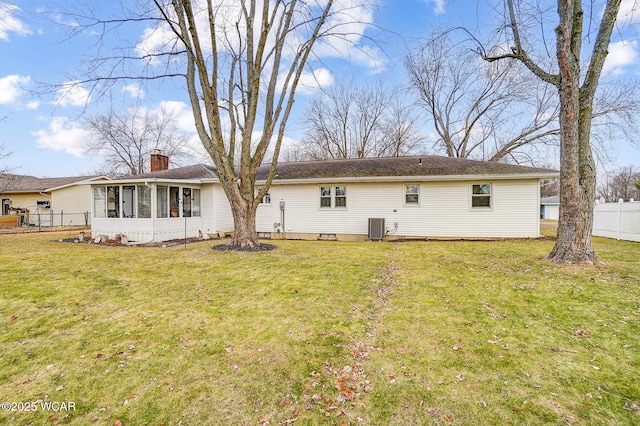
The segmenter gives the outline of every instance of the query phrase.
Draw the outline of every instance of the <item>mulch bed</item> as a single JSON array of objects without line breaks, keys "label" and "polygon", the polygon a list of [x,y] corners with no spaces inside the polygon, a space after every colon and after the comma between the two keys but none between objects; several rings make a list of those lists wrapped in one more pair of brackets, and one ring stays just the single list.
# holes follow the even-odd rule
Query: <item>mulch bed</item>
[{"label": "mulch bed", "polygon": [[277,246],[270,244],[260,244],[256,246],[252,247],[244,247],[235,245],[227,244],[219,244],[221,245],[216,245],[212,247],[213,250],[225,252],[230,251],[253,252],[265,251],[269,251],[274,250]]},{"label": "mulch bed", "polygon": [[[110,239],[96,243],[94,239],[86,237],[84,240],[80,240],[77,238],[66,238],[55,240],[53,242],[84,244],[95,244],[105,246],[118,246],[141,247],[162,247],[160,248],[173,247],[188,244],[207,241],[196,237],[184,239],[178,239],[160,242],[122,244],[118,238],[114,240]],[[270,251],[276,248],[276,246],[271,244],[260,244],[254,247],[244,247],[228,244],[219,244],[212,247],[213,250],[224,252],[232,251],[251,252]]]},{"label": "mulch bed", "polygon": [[165,248],[206,241],[199,238],[194,238],[180,239],[159,242],[123,244],[118,240],[108,240],[95,243],[95,239],[87,238],[85,237],[84,241],[74,238],[69,238],[54,240],[57,242],[69,243],[84,244],[94,244],[106,246],[117,246],[140,247],[158,247]]}]

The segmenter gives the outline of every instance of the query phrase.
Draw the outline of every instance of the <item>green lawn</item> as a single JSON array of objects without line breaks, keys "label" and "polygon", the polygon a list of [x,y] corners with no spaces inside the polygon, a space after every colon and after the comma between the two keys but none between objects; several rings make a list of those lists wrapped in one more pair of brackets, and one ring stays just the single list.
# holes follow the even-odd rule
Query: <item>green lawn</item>
[{"label": "green lawn", "polygon": [[450,424],[471,425],[519,424],[624,425],[640,424],[640,244],[597,239],[594,246],[606,265],[580,267],[551,265],[542,259],[552,248],[553,241],[354,243],[279,241],[275,251],[246,254],[213,251],[212,241],[167,248],[117,247],[52,242],[66,234],[0,235],[0,400],[19,403],[38,401],[74,403],[75,411],[7,411],[0,414],[0,424],[201,425],[315,424],[386,425]]}]

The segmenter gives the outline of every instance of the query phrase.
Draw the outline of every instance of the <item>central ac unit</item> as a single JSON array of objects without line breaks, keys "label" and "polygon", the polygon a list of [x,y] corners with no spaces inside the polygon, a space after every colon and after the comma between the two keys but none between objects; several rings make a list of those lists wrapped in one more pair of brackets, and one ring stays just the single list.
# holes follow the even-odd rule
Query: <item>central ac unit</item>
[{"label": "central ac unit", "polygon": [[385,236],[386,232],[385,227],[385,218],[368,218],[368,238],[371,240],[382,240]]}]

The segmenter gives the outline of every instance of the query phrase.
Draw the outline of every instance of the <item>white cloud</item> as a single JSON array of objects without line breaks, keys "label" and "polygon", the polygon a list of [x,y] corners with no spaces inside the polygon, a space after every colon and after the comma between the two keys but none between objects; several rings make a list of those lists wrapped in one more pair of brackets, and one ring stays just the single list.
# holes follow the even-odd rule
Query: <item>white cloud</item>
[{"label": "white cloud", "polygon": [[38,101],[32,101],[28,103],[27,102],[26,108],[30,110],[35,110],[39,108],[40,104],[40,102]]},{"label": "white cloud", "polygon": [[145,92],[140,85],[141,84],[128,84],[123,87],[122,92],[124,93],[128,93],[131,97],[136,98],[144,98],[145,96]]},{"label": "white cloud", "polygon": [[161,101],[158,107],[151,111],[159,114],[162,113],[170,113],[174,118],[176,127],[183,132],[195,133],[196,131],[194,118],[191,106],[181,101]]},{"label": "white cloud", "polygon": [[325,68],[320,68],[309,72],[303,73],[298,84],[297,93],[309,95],[315,93],[319,89],[333,85],[334,79],[330,71]]},{"label": "white cloud", "polygon": [[427,4],[433,4],[434,6],[434,12],[436,15],[440,15],[444,13],[445,13],[445,8],[446,0],[425,0]]},{"label": "white cloud", "polygon": [[[351,61],[359,65],[377,69],[383,64],[382,55],[377,48],[362,44],[363,34],[374,22],[373,8],[362,4],[361,0],[336,0],[331,13],[324,27],[329,34],[318,40],[314,52],[319,58],[340,58]],[[218,0],[213,2],[216,10],[216,19],[218,51],[221,55],[226,51],[234,50],[247,44],[238,40],[236,24],[239,22],[241,33],[245,30],[237,0]],[[167,24],[162,23],[156,27],[144,29],[136,48],[138,56],[147,58],[148,63],[152,65],[160,65],[162,61],[158,54],[174,51],[178,40]],[[206,5],[202,0],[197,0],[194,8],[196,12],[195,21],[200,34],[200,39],[204,41],[210,40],[210,30]],[[282,54],[285,65],[287,60],[295,56],[297,47],[296,37],[302,39],[306,38],[311,29],[300,23],[297,32],[289,37],[290,49]],[[315,6],[310,6],[312,13],[325,6],[326,1],[318,1]],[[202,47],[205,54],[211,54],[211,47],[203,43]],[[170,16],[174,15],[170,7],[167,12]],[[261,11],[257,10],[255,15],[260,17]],[[256,28],[256,40],[259,35]],[[268,74],[270,66],[266,66]]]},{"label": "white cloud", "polygon": [[90,132],[80,127],[77,122],[71,120],[64,116],[58,116],[52,118],[47,129],[43,129],[31,133],[38,138],[36,140],[38,147],[67,152],[77,157],[82,157],[84,153],[84,148],[88,140],[92,137]]},{"label": "white cloud", "polygon": [[14,102],[24,93],[23,86],[28,85],[31,81],[30,76],[10,75],[0,79],[0,105],[5,104],[10,104]]},{"label": "white cloud", "polygon": [[328,21],[326,26],[331,34],[319,40],[314,51],[317,56],[327,58],[341,58],[359,65],[378,71],[385,68],[381,53],[378,48],[369,46],[362,43],[364,34],[368,27],[374,23],[374,16],[372,8],[364,5],[356,0],[342,0],[336,2],[335,12]]},{"label": "white cloud", "polygon": [[611,72],[617,75],[624,73],[623,67],[635,63],[638,56],[637,48],[638,46],[638,41],[620,41],[609,44],[609,52],[606,58],[603,69],[603,73]]},{"label": "white cloud", "polygon": [[80,81],[69,81],[71,82],[64,83],[60,89],[58,89],[56,98],[54,104],[64,107],[67,106],[86,106],[90,98],[90,92],[81,86]]},{"label": "white cloud", "polygon": [[640,22],[640,7],[637,3],[637,0],[622,0],[618,14],[617,23],[622,26],[627,26],[636,23]]},{"label": "white cloud", "polygon": [[163,24],[155,28],[146,28],[143,32],[140,42],[136,45],[135,50],[141,58],[146,58],[148,64],[156,66],[160,65],[162,63],[161,58],[157,56],[159,53],[171,51],[177,41],[176,37],[167,24]]},{"label": "white cloud", "polygon": [[30,29],[15,16],[22,10],[19,7],[7,2],[0,2],[0,40],[9,41],[9,33],[14,33],[18,35],[28,35],[32,33]]}]

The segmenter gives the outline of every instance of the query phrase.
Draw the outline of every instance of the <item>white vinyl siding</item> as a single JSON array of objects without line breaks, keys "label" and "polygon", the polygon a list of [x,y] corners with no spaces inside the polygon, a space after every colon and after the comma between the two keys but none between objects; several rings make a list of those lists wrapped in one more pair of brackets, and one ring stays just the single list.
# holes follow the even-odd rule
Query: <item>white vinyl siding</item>
[{"label": "white vinyl siding", "polygon": [[[405,183],[348,183],[348,209],[335,209],[319,208],[319,186],[313,184],[273,185],[272,190],[277,193],[277,199],[286,201],[286,231],[295,233],[358,234],[366,235],[368,230],[368,218],[385,218],[387,227],[391,228],[397,221],[398,229],[394,235],[457,238],[524,237],[539,237],[539,179],[492,181],[492,209],[473,210],[469,208],[470,185],[475,182],[463,181],[439,182],[420,182],[420,198],[430,201],[415,208],[406,206]],[[273,224],[280,221],[280,209],[259,209],[257,216],[257,232],[273,232]],[[336,185],[325,185],[335,190]]]},{"label": "white vinyl siding", "polygon": [[224,191],[220,185],[214,185],[213,192],[213,202],[215,215],[214,216],[214,232],[222,231],[225,232],[231,232],[234,228],[233,218],[230,205],[227,199]]}]

